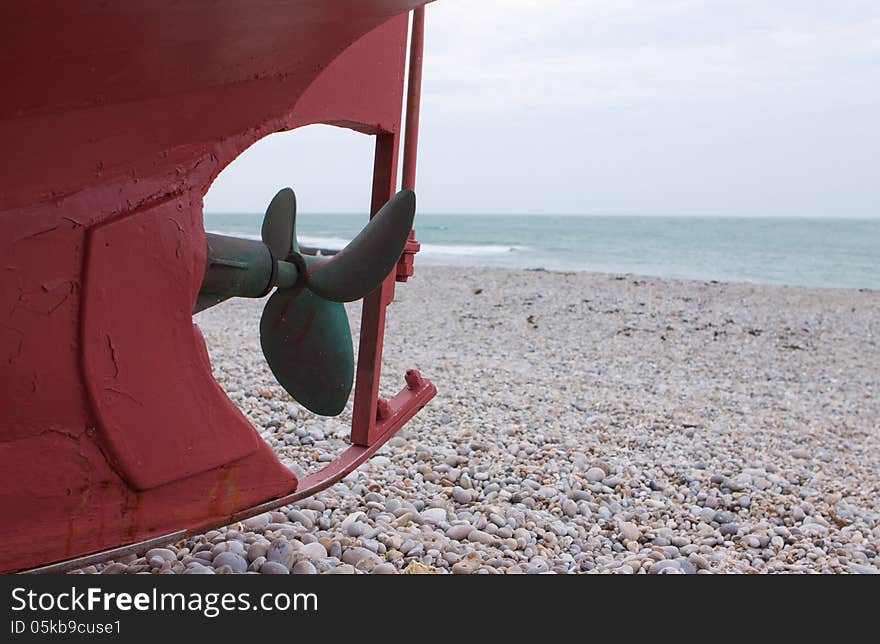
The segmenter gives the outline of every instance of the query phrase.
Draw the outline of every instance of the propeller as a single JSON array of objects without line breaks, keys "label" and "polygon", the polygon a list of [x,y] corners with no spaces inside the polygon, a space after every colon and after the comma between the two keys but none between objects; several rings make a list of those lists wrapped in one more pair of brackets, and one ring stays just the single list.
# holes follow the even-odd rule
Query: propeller
[{"label": "propeller", "polygon": [[401,191],[385,204],[362,231],[340,252],[328,259],[300,255],[295,233],[296,205],[293,191],[287,188],[278,193],[269,205],[262,229],[262,239],[275,257],[306,268],[306,277],[287,288],[278,288],[265,307],[260,322],[261,345],[268,364],[279,383],[293,398],[315,413],[330,416],[339,414],[346,404],[353,384],[354,368],[353,349],[348,320],[343,303],[361,299],[379,287],[397,263],[404,249],[415,215],[415,194],[408,190]]},{"label": "propeller", "polygon": [[277,286],[264,309],[260,323],[261,346],[268,365],[281,386],[304,407],[320,415],[335,416],[343,410],[350,394],[354,376],[353,345],[347,316],[343,303],[361,299],[379,287],[394,268],[404,250],[415,215],[415,194],[409,190],[400,191],[386,203],[359,234],[342,251],[331,257],[316,257],[302,254],[296,239],[296,199],[293,190],[286,187],[277,193],[268,206],[261,230],[262,243],[208,234],[208,267],[196,307],[197,312],[234,295],[260,297]]}]

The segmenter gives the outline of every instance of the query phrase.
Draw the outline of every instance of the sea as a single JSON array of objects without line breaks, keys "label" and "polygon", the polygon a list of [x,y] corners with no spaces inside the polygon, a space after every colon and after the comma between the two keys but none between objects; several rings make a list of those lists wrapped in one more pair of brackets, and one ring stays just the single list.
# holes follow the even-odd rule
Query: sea
[{"label": "sea", "polygon": [[[880,220],[694,217],[417,214],[415,226],[422,248],[416,259],[417,264],[527,269],[568,272],[581,271],[690,279],[858,289],[880,290]],[[364,215],[299,213],[297,219],[298,240],[304,245],[338,251],[367,223]],[[259,239],[262,214],[210,214],[205,215],[205,230]]]}]

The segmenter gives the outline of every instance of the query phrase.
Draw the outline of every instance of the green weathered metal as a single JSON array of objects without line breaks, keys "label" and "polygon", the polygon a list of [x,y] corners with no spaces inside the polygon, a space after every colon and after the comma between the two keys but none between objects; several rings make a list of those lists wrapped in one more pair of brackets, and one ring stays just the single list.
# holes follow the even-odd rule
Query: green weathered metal
[{"label": "green weathered metal", "polygon": [[316,295],[305,289],[278,289],[268,301],[260,321],[261,345],[268,364],[279,383],[296,400],[306,408],[320,415],[335,416],[343,410],[350,394],[354,376],[354,363],[352,343],[348,320],[343,304],[330,301]]},{"label": "green weathered metal", "polygon": [[334,301],[350,302],[362,298],[377,288],[393,269],[402,254],[412,227],[415,213],[415,193],[410,190],[402,190],[389,200],[363,230],[339,253],[328,259],[319,259],[309,265],[308,287],[312,292]]},{"label": "green weathered metal", "polygon": [[263,241],[277,259],[281,260],[285,259],[293,252],[299,252],[295,232],[296,200],[294,191],[290,188],[284,188],[277,193],[268,206],[261,229],[261,237]]},{"label": "green weathered metal", "polygon": [[251,240],[207,233],[207,265],[195,312],[209,308],[231,297],[261,298],[277,287],[264,309],[260,325],[261,343],[266,360],[277,380],[291,396],[311,411],[323,415],[337,415],[343,410],[350,394],[354,377],[354,361],[350,330],[343,302],[358,300],[374,291],[395,267],[406,245],[415,213],[415,194],[409,190],[401,191],[387,203],[348,246],[331,258],[303,255],[295,239],[296,199],[290,187],[277,192],[267,209],[261,232],[261,240]]},{"label": "green weathered metal", "polygon": [[205,235],[207,240],[207,264],[199,297],[194,312],[198,312],[231,297],[248,297],[257,298],[266,295],[273,285],[273,276],[276,272],[274,260],[269,249],[263,242],[210,233]]}]

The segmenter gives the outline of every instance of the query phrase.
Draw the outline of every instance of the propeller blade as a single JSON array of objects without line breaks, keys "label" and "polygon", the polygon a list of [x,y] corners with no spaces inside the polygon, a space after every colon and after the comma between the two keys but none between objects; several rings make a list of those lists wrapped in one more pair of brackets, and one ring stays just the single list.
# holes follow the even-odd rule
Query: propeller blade
[{"label": "propeller blade", "polygon": [[353,347],[347,316],[343,304],[326,300],[305,290],[292,289],[276,289],[267,304],[260,320],[260,333],[263,352],[271,370],[280,384],[295,400],[314,413],[326,416],[337,416],[344,408],[351,392],[354,375]]},{"label": "propeller blade", "polygon": [[367,225],[344,249],[328,260],[310,262],[310,267],[318,266],[309,272],[308,289],[324,298],[337,302],[349,302],[362,298],[376,289],[393,269],[404,250],[413,222],[416,204],[415,193],[410,190],[402,190],[390,199],[370,221]]},{"label": "propeller blade", "polygon": [[293,251],[298,251],[295,238],[296,200],[294,192],[291,188],[284,188],[277,193],[268,206],[262,226],[261,233],[262,240],[270,250],[275,260],[284,260]]}]

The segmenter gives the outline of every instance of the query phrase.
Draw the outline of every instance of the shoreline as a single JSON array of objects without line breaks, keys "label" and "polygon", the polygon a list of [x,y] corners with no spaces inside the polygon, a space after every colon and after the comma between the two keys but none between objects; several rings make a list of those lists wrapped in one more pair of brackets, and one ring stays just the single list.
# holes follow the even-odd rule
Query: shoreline
[{"label": "shoreline", "polygon": [[768,282],[733,280],[725,280],[688,277],[677,277],[648,274],[624,272],[602,271],[587,269],[550,269],[542,267],[528,268],[475,264],[467,265],[432,263],[418,264],[419,259],[417,255],[417,269],[428,268],[472,270],[498,270],[515,272],[544,273],[568,276],[573,275],[585,275],[599,278],[608,277],[623,280],[629,279],[658,280],[666,282],[687,283],[700,283],[716,285],[731,285],[809,289],[840,291],[853,291],[863,293],[880,293],[880,288],[839,286],[824,286],[775,282]]}]

